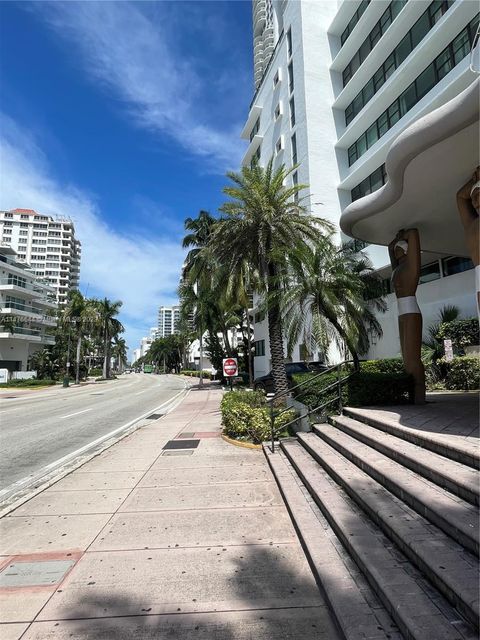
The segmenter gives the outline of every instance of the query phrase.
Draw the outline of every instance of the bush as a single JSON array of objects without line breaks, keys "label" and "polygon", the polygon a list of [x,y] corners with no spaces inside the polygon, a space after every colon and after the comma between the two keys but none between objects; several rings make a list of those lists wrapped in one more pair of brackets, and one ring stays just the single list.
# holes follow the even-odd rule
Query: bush
[{"label": "bush", "polygon": [[[260,444],[271,437],[271,431],[270,410],[266,403],[265,395],[261,391],[253,392],[227,392],[221,401],[222,422],[224,426],[223,431],[225,435],[237,439],[251,442],[255,444]],[[279,430],[285,425],[295,418],[296,414],[295,410],[287,410],[275,419],[275,428]]]},{"label": "bush", "polygon": [[476,317],[467,319],[455,320],[441,324],[436,338],[441,341],[449,338],[452,342],[455,355],[464,355],[466,347],[479,344],[479,323]]},{"label": "bush", "polygon": [[[189,377],[200,377],[200,372],[197,370],[181,370],[179,375],[183,375]],[[209,371],[205,371],[204,369],[203,374],[203,378],[207,379],[211,379],[212,377],[211,372]]]},{"label": "bush", "polygon": [[452,361],[448,362],[444,361],[447,368],[447,372],[445,382],[445,387],[449,390],[476,390],[480,388],[480,360],[478,357],[464,356],[459,357],[455,357]]},{"label": "bush", "polygon": [[[369,372],[361,370],[355,373],[341,385],[342,389],[342,405],[356,407],[360,406],[405,404],[411,401],[413,390],[413,380],[406,372],[400,373]],[[336,386],[327,392],[323,390],[337,381],[337,372],[332,372],[313,380],[315,374],[297,374],[292,377],[296,385],[311,379],[311,383],[296,390],[295,398],[312,409],[316,408],[326,402],[331,401],[325,412],[333,412],[338,410],[338,403],[334,401],[338,394]]]},{"label": "bush", "polygon": [[89,369],[88,375],[92,377],[101,377],[103,374],[103,369],[100,367],[96,367]]},{"label": "bush", "polygon": [[26,387],[47,386],[51,386],[56,384],[56,380],[46,379],[37,379],[35,378],[33,379],[10,380],[9,382],[0,384],[0,388],[13,387]]},{"label": "bush", "polygon": [[370,360],[361,362],[361,372],[370,373],[405,373],[403,362],[402,358],[386,358],[388,359],[374,360]]}]

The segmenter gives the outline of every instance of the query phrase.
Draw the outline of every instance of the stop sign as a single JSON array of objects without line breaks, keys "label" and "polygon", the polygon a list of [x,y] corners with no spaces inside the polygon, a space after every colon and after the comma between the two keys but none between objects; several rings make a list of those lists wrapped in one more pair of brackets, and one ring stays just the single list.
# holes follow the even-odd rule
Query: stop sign
[{"label": "stop sign", "polygon": [[225,376],[230,377],[234,376],[236,375],[238,370],[237,359],[235,358],[228,358],[223,360],[223,371]]}]

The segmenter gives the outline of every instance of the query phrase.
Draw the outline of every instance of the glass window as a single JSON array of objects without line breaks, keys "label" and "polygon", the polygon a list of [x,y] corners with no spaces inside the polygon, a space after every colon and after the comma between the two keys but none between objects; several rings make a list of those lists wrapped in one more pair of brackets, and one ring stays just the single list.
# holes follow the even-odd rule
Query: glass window
[{"label": "glass window", "polygon": [[289,88],[289,92],[292,93],[294,86],[293,66],[293,62],[290,62],[288,66],[288,70]]},{"label": "glass window", "polygon": [[382,36],[382,32],[379,23],[377,23],[370,33],[370,44],[372,49],[373,49]]},{"label": "glass window", "polygon": [[363,42],[363,43],[360,48],[359,51],[355,56],[355,58],[359,59],[359,62],[363,62],[371,51],[371,48],[369,39],[368,39]]},{"label": "glass window", "polygon": [[342,74],[343,84],[344,88],[346,85],[350,80],[352,76],[350,65],[348,65],[344,70]]},{"label": "glass window", "polygon": [[379,137],[383,136],[388,130],[388,116],[386,110],[378,119],[377,123],[378,125],[378,131]]},{"label": "glass window", "polygon": [[377,123],[375,121],[367,130],[366,134],[367,148],[370,148],[378,139]]},{"label": "glass window", "polygon": [[296,135],[295,132],[291,138],[292,158],[293,165],[297,163],[297,148],[296,139]]},{"label": "glass window", "polygon": [[385,80],[392,75],[396,68],[395,61],[395,57],[393,52],[386,60],[383,66],[384,70]]},{"label": "glass window", "polygon": [[290,28],[287,32],[287,49],[288,57],[291,57],[292,53],[292,39],[291,30]]},{"label": "glass window", "polygon": [[348,125],[354,117],[353,108],[353,104],[351,103],[346,109],[345,114],[346,124]]},{"label": "glass window", "polygon": [[292,97],[289,102],[290,110],[290,122],[292,128],[295,124],[295,105],[294,98]]},{"label": "glass window", "polygon": [[388,119],[390,128],[394,126],[394,125],[400,118],[400,109],[398,101],[395,101],[387,110]]},{"label": "glass window", "polygon": [[436,70],[437,76],[439,82],[453,67],[453,57],[452,59],[450,48],[446,48],[435,60],[434,63]]},{"label": "glass window", "polygon": [[417,96],[419,100],[429,92],[432,87],[436,84],[435,70],[433,64],[430,64],[420,76],[416,80]]},{"label": "glass window", "polygon": [[384,182],[382,172],[382,167],[380,167],[371,174],[370,179],[370,184],[372,192],[377,190],[383,186]]},{"label": "glass window", "polygon": [[433,281],[440,278],[440,265],[438,261],[421,267],[419,281],[419,285],[427,282]]},{"label": "glass window", "polygon": [[430,19],[427,10],[413,26],[411,30],[412,42],[412,47],[414,48],[418,45],[428,32],[430,29]]},{"label": "glass window", "polygon": [[383,15],[381,16],[380,21],[380,25],[383,33],[387,30],[390,25],[392,21],[392,17],[390,11],[385,11]]},{"label": "glass window", "polygon": [[406,0],[393,0],[390,6],[392,16],[392,20],[396,18],[404,6],[406,2]]},{"label": "glass window", "polygon": [[358,185],[357,186],[353,188],[351,192],[351,196],[352,202],[360,198],[361,197],[360,188]]},{"label": "glass window", "polygon": [[362,92],[362,97],[364,105],[366,103],[373,97],[374,93],[374,88],[373,79],[370,79],[363,89]]},{"label": "glass window", "polygon": [[363,106],[363,102],[362,95],[360,92],[354,99],[352,103],[353,105],[353,110],[355,115],[360,111]]},{"label": "glass window", "polygon": [[408,32],[406,35],[397,46],[395,50],[395,54],[397,67],[408,57],[412,50],[410,35]]},{"label": "glass window", "polygon": [[470,43],[467,28],[452,42],[453,49],[454,61],[455,66],[457,64],[465,57],[470,53]]},{"label": "glass window", "polygon": [[265,342],[264,340],[254,341],[255,352],[255,356],[264,356],[265,354]]},{"label": "glass window", "polygon": [[366,133],[365,133],[360,136],[356,143],[358,157],[360,157],[367,149]]},{"label": "glass window", "polygon": [[384,84],[385,80],[384,71],[382,66],[381,68],[377,70],[373,77],[374,87],[375,87],[375,91],[376,93],[383,84]]},{"label": "glass window", "polygon": [[400,112],[402,117],[414,106],[417,101],[415,83],[413,83],[399,96]]},{"label": "glass window", "polygon": [[463,272],[474,268],[473,262],[470,259],[462,257],[451,257],[443,259],[442,263],[444,276],[448,276]]},{"label": "glass window", "polygon": [[358,158],[356,144],[353,144],[348,150],[348,156],[349,166],[351,166]]}]

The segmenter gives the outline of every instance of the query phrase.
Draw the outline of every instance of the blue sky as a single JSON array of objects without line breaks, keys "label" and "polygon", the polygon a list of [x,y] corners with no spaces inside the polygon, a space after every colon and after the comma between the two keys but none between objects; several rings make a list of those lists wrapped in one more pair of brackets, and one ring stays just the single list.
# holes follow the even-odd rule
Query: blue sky
[{"label": "blue sky", "polygon": [[214,213],[223,200],[226,170],[238,168],[245,144],[239,138],[252,95],[251,3],[240,1],[216,2],[0,2],[0,158],[1,162],[0,199],[1,209],[32,208],[44,213],[73,217],[82,246],[81,289],[86,294],[124,300],[121,319],[126,327],[126,340],[132,349],[155,321],[158,305],[173,302],[183,256],[180,244],[184,218],[206,208]]}]

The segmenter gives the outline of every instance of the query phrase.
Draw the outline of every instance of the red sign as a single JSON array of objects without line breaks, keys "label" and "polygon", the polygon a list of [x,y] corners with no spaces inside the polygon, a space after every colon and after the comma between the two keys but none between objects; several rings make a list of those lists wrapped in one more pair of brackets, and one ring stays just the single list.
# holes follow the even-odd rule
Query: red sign
[{"label": "red sign", "polygon": [[228,358],[223,360],[223,371],[224,375],[228,377],[232,377],[237,375],[238,368],[237,359],[235,358]]}]

